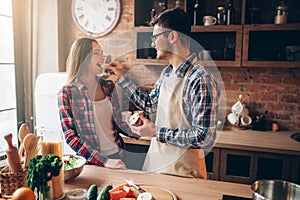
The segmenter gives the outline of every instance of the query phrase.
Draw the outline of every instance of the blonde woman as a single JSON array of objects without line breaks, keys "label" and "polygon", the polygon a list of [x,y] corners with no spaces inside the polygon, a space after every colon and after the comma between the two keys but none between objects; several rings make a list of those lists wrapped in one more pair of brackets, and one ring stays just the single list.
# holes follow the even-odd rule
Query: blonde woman
[{"label": "blonde woman", "polygon": [[96,40],[89,38],[82,38],[75,41],[71,47],[67,61],[67,66],[68,80],[67,84],[63,86],[59,93],[58,98],[59,113],[62,127],[67,144],[78,154],[86,158],[88,163],[102,166],[110,168],[117,168],[124,169],[127,167],[121,159],[121,152],[124,146],[124,143],[119,133],[123,134],[130,137],[134,137],[138,138],[140,136],[132,133],[126,122],[122,122],[121,114],[116,93],[114,90],[115,86],[113,82],[109,80],[104,80],[97,78],[97,74],[103,73],[101,66],[104,61],[103,51]]}]

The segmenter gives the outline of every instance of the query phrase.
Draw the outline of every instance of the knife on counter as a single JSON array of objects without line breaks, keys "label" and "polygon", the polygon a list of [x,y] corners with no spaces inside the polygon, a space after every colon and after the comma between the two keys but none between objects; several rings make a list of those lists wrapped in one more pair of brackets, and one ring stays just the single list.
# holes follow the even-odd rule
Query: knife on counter
[{"label": "knife on counter", "polygon": [[[129,184],[129,185],[133,187],[140,193],[145,193],[146,191],[137,185],[133,180],[129,179],[124,179],[125,182]],[[157,200],[152,196],[151,200]]]}]

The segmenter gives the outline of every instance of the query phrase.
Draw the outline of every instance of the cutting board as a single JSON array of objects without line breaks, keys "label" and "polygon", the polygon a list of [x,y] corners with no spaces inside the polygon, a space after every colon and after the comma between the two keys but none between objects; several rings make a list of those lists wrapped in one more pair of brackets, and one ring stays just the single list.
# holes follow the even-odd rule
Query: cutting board
[{"label": "cutting board", "polygon": [[[170,191],[166,189],[160,187],[149,185],[139,185],[141,189],[145,190],[146,192],[150,192],[155,199],[158,200],[177,200],[176,196]],[[137,198],[137,197],[139,193],[136,189],[132,188],[133,192],[133,196]]]}]

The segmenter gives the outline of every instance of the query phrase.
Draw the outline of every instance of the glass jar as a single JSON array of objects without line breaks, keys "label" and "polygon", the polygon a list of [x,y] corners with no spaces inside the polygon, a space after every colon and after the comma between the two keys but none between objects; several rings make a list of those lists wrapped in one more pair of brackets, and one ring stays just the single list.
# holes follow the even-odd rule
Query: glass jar
[{"label": "glass jar", "polygon": [[68,192],[67,193],[66,195],[69,200],[85,200],[87,196],[87,190],[82,188],[76,188]]},{"label": "glass jar", "polygon": [[218,10],[217,13],[217,21],[219,25],[223,25],[226,24],[226,17],[227,19],[226,15],[226,11],[224,7],[222,6],[220,6],[216,9]]},{"label": "glass jar", "polygon": [[276,11],[277,15],[275,17],[274,23],[277,24],[286,24],[287,22],[288,11],[288,7],[286,5],[285,1],[280,1],[280,6],[279,4],[276,8]]},{"label": "glass jar", "polygon": [[276,10],[277,16],[280,15],[287,15],[288,13],[288,7],[286,5],[285,1],[280,1],[280,5],[276,7]]},{"label": "glass jar", "polygon": [[[60,157],[61,160],[63,160],[63,148],[64,140],[61,132],[57,131],[43,130],[41,133],[41,152],[42,156],[44,156],[48,154],[55,154]],[[51,195],[53,199],[63,199],[65,195],[64,192],[64,176],[63,167],[62,167],[58,176],[56,176],[52,177],[51,184]]]}]

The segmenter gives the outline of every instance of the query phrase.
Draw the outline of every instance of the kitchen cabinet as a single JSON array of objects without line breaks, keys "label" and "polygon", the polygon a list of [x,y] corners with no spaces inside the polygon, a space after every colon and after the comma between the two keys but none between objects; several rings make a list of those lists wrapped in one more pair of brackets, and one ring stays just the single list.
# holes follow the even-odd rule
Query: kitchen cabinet
[{"label": "kitchen cabinet", "polygon": [[220,180],[234,182],[244,183],[251,184],[256,180],[263,179],[276,179],[292,181],[298,181],[293,178],[294,174],[291,173],[292,163],[293,156],[281,154],[267,153],[258,152],[254,151],[248,151],[228,149],[225,148],[221,150],[220,171]]},{"label": "kitchen cabinet", "polygon": [[208,179],[214,180],[218,180],[220,179],[219,175],[220,163],[220,148],[215,147],[208,153],[206,155],[205,159],[207,171],[207,175]]},{"label": "kitchen cabinet", "polygon": [[[218,140],[210,152],[207,152],[205,156],[208,179],[234,182],[250,184],[259,179],[279,179],[286,180],[300,184],[300,143],[293,140],[290,136],[295,132],[285,132],[283,131],[276,133],[269,131],[237,130],[232,129],[234,130],[224,130],[222,131]],[[124,137],[125,143],[133,145],[142,145],[143,149],[138,151],[141,151],[145,154],[150,143],[150,140],[144,139],[137,140],[130,138]],[[140,155],[141,160],[137,162],[143,163],[143,157]]]},{"label": "kitchen cabinet", "polygon": [[[286,1],[288,12],[287,24],[274,24],[274,18],[276,14],[276,8],[279,4],[279,1],[267,0],[255,1],[257,0],[233,0],[234,15],[232,24],[226,25],[203,26],[202,18],[206,15],[211,15],[216,16],[217,12],[217,7],[222,6],[226,9],[228,4],[228,0],[213,0],[209,1],[201,0],[195,1],[180,0],[182,1],[170,0],[168,1],[154,0],[143,2],[139,0],[135,0],[134,27],[148,27],[151,16],[151,10],[155,9],[157,14],[161,12],[165,7],[172,8],[176,6],[176,2],[180,2],[181,7],[186,10],[191,19],[192,27],[192,37],[195,41],[206,49],[212,52],[211,56],[213,61],[201,61],[206,66],[233,67],[300,67],[300,38],[296,36],[300,34],[300,1],[296,0],[292,0]],[[151,42],[150,38],[152,30],[150,27],[145,31],[137,31],[137,47],[136,58],[135,62],[142,63],[148,62],[165,64],[167,62],[161,61],[155,61],[156,52],[151,47]],[[191,44],[191,51],[195,52],[199,55],[199,49]],[[195,8],[195,2],[199,2],[196,10]]]},{"label": "kitchen cabinet", "polygon": [[[250,67],[254,66],[269,67],[267,66],[278,67],[300,67],[300,24],[296,23],[294,24],[284,24],[280,25],[270,24],[244,25],[243,43],[244,47],[242,61],[242,66],[246,66]],[[294,52],[298,50],[298,53]]]},{"label": "kitchen cabinet", "polygon": [[[230,27],[223,25],[218,26],[192,26],[192,38],[206,50],[211,50],[212,52],[211,56],[212,60],[202,60],[199,58],[203,64],[203,65],[207,66],[211,66],[236,67],[240,67],[241,63],[242,41],[242,26],[238,25],[230,25]],[[191,51],[199,55],[199,49],[197,49],[197,45],[193,42],[191,44]]]}]

